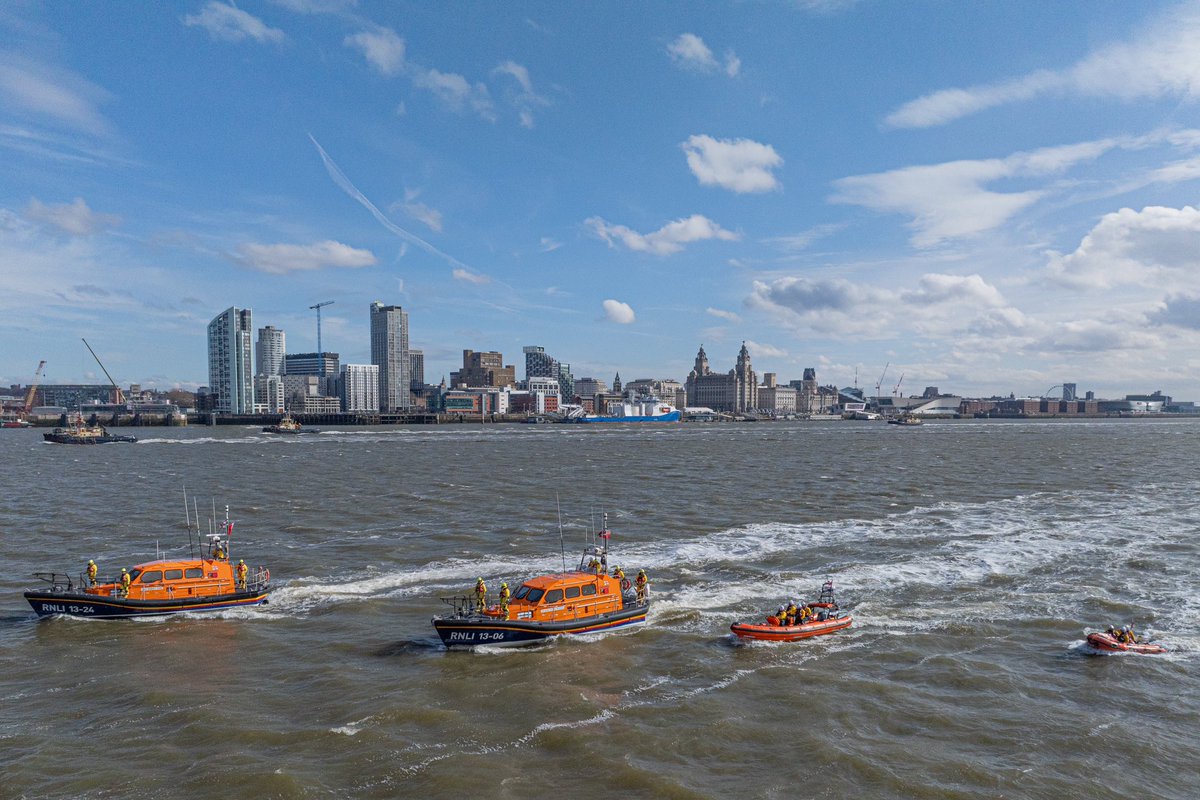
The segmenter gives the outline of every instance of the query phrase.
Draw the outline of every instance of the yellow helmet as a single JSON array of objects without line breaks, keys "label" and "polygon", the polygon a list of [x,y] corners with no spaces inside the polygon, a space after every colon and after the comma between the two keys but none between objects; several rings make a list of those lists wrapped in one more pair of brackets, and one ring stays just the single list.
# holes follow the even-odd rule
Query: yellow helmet
[{"label": "yellow helmet", "polygon": [[121,572],[124,573],[128,572],[127,571],[126,568],[122,568]]},{"label": "yellow helmet", "polygon": [[93,565],[95,564],[94,560],[89,560],[88,563],[89,565]]},{"label": "yellow helmet", "polygon": [[239,560],[239,564],[245,564],[244,559],[240,559],[242,560]]},{"label": "yellow helmet", "polygon": [[502,582],[501,587],[503,588],[507,588],[507,586],[508,586],[506,582]]}]

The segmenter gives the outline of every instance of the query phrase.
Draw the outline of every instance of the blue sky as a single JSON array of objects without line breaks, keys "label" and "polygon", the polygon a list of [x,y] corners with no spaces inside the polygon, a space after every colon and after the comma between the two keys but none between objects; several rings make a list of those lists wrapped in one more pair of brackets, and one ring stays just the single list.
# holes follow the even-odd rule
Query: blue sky
[{"label": "blue sky", "polygon": [[324,301],[322,343],[350,363],[369,362],[368,307],[374,299],[408,308],[412,345],[425,349],[428,381],[459,367],[462,349],[499,350],[519,365],[521,346],[540,343],[582,377],[685,377],[701,343],[716,370],[730,369],[744,339],[757,369],[790,381],[814,366],[821,382],[873,387],[888,364],[882,392],[918,392],[929,384],[954,393],[1038,395],[1065,381],[1107,397],[1157,390],[1200,401],[1200,4],[1044,2],[419,3],[286,0],[229,3],[203,0],[182,3],[8,2],[0,13],[0,384],[27,382],[43,357],[51,382],[95,381],[99,371],[79,339],[85,336],[120,383],[192,388],[207,381],[205,325],[229,305],[253,309],[255,325],[283,327],[291,353],[316,349],[315,303]]}]

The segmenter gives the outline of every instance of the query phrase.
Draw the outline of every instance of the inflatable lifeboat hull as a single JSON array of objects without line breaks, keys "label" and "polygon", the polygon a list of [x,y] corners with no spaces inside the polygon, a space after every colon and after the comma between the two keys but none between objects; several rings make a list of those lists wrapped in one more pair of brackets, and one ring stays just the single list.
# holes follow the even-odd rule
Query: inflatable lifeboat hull
[{"label": "inflatable lifeboat hull", "polygon": [[1095,632],[1087,635],[1087,644],[1097,650],[1108,652],[1129,652],[1143,654],[1159,654],[1166,653],[1167,649],[1161,645],[1149,642],[1123,643],[1106,633]]},{"label": "inflatable lifeboat hull", "polygon": [[447,648],[480,646],[505,647],[529,646],[557,636],[593,633],[646,622],[649,606],[648,601],[641,604],[628,606],[613,612],[563,621],[505,620],[485,615],[464,617],[439,617],[432,620],[435,629]]},{"label": "inflatable lifeboat hull", "polygon": [[852,623],[852,616],[846,615],[830,619],[791,626],[783,626],[764,623],[735,623],[731,625],[731,631],[740,638],[770,641],[795,641],[831,633],[849,627]]}]

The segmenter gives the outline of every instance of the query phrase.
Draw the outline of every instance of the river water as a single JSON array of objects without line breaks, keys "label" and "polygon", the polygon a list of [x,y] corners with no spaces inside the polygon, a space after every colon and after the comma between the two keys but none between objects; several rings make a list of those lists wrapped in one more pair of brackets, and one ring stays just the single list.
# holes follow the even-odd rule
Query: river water
[{"label": "river water", "polygon": [[[945,421],[907,429],[875,423],[781,423],[614,426],[515,425],[340,429],[304,437],[275,438],[250,428],[138,429],[139,444],[83,447],[43,445],[39,431],[0,430],[0,775],[0,798],[119,798],[160,794],[191,798],[461,797],[872,798],[1196,798],[1200,776],[1200,544],[1200,419],[1087,421]],[[570,563],[604,511],[613,530],[611,562],[650,573],[654,604],[646,626],[515,651],[445,652],[429,624],[443,596],[466,593],[480,575],[493,587],[561,568],[558,503]],[[204,516],[231,507],[234,557],[270,567],[277,589],[266,607],[154,621],[36,620],[21,596],[35,570],[79,571],[94,557],[104,577],[162,552],[185,554],[184,491],[198,497]],[[728,634],[731,621],[758,619],[788,597],[809,599],[830,578],[856,621],[849,630],[805,642],[740,644]],[[1130,621],[1172,649],[1165,656],[1091,655],[1083,645],[1087,630]]]}]

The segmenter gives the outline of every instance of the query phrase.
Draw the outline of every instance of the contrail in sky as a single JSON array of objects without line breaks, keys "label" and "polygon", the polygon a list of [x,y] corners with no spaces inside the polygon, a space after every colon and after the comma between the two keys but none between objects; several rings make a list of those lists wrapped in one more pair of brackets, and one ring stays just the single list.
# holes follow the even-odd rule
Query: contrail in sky
[{"label": "contrail in sky", "polygon": [[384,227],[396,235],[459,268],[474,273],[468,265],[441,251],[421,238],[400,227],[390,220],[357,188],[341,170],[317,141],[310,132],[308,136],[316,148],[330,176],[339,187],[368,210]]}]

